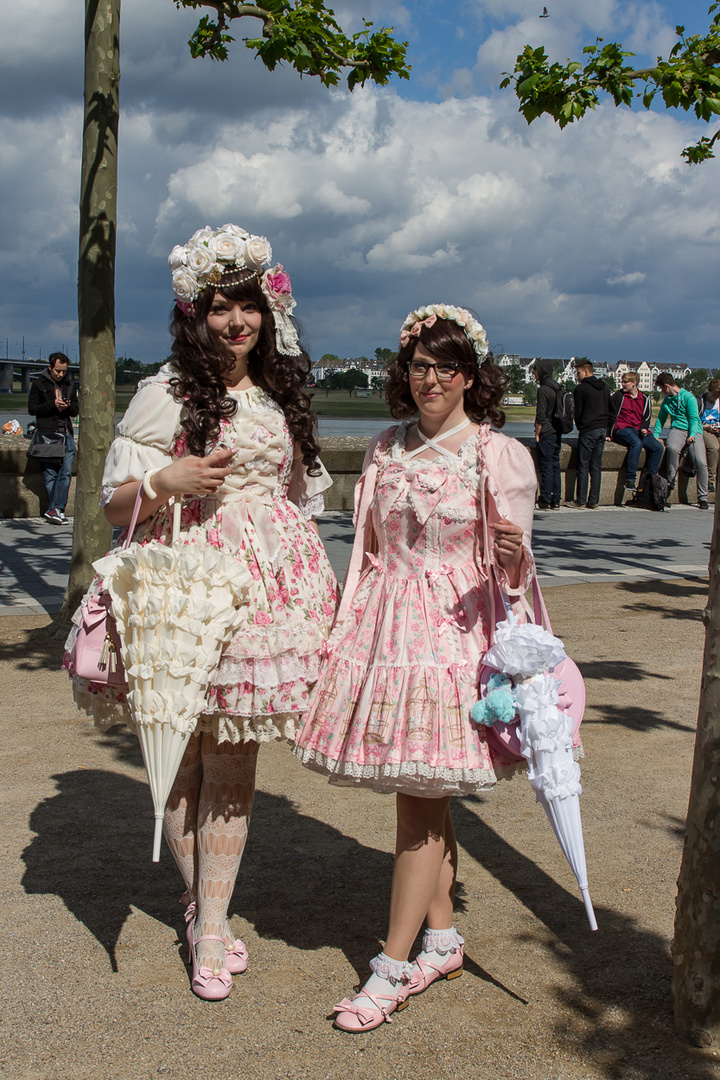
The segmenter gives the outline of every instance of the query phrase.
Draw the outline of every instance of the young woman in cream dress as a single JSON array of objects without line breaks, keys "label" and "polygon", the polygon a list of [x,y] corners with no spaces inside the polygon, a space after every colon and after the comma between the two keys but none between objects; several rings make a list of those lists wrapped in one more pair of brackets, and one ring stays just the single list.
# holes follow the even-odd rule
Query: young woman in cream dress
[{"label": "young woman in cream dress", "polygon": [[[142,382],[121,423],[107,459],[103,488],[105,512],[112,525],[128,527],[139,487],[144,489],[135,541],[168,540],[171,527],[168,499],[183,496],[182,542],[214,546],[235,556],[252,575],[243,626],[224,650],[209,693],[206,709],[188,746],[167,805],[163,832],[183,877],[195,994],[208,1000],[228,997],[233,975],[247,968],[246,947],[232,935],[226,916],[247,835],[253,799],[258,744],[277,738],[294,738],[318,673],[320,651],[332,624],[336,606],[336,582],[313,521],[331,481],[319,461],[313,413],[303,389],[311,365],[301,348],[290,314],[294,306],[288,276],[280,265],[272,267],[269,242],[228,224],[217,230],[202,229],[169,256],[176,301],[171,323],[172,359],[157,375]],[[76,697],[104,726],[130,717],[121,691],[76,680]]]}]

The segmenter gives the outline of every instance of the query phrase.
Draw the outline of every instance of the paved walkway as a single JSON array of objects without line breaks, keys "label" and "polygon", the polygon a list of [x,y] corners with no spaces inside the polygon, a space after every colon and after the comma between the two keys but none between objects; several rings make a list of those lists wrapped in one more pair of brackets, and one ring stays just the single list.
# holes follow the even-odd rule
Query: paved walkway
[{"label": "paved walkway", "polygon": [[[544,586],[589,582],[628,581],[695,576],[706,577],[712,528],[712,514],[681,505],[663,514],[620,508],[608,508],[595,511],[562,509],[557,512],[535,512],[534,545],[541,580]],[[70,560],[72,528],[53,526],[42,518],[0,520],[0,615],[56,613],[62,604]],[[323,514],[319,529],[337,575],[343,577],[349,559],[353,537],[352,516],[348,511]]]}]

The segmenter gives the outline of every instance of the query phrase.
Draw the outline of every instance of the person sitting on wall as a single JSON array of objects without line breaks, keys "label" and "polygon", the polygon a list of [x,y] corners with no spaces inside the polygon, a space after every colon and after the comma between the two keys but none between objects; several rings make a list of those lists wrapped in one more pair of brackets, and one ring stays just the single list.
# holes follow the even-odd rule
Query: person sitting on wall
[{"label": "person sitting on wall", "polygon": [[703,440],[705,445],[709,477],[708,486],[709,493],[715,491],[720,452],[720,379],[713,379],[708,383],[707,392],[698,398],[698,408],[703,431]]},{"label": "person sitting on wall", "polygon": [[670,419],[670,429],[666,440],[668,485],[670,490],[674,489],[681,454],[687,444],[697,472],[698,507],[703,510],[708,510],[708,468],[697,402],[693,394],[679,386],[668,372],[661,372],[656,379],[656,388],[662,392],[664,398],[655,423],[653,434],[658,438],[666,421]]},{"label": "person sitting on wall", "polygon": [[60,352],[52,352],[48,359],[48,365],[31,385],[28,402],[28,412],[37,418],[37,428],[42,432],[65,434],[65,456],[40,459],[49,506],[43,516],[55,525],[69,524],[65,512],[71,481],[73,463],[76,450],[72,419],[78,415],[79,409],[77,384],[68,372],[69,357]]},{"label": "person sitting on wall", "polygon": [[652,474],[657,474],[665,451],[662,443],[651,434],[652,413],[651,402],[638,388],[639,378],[635,372],[627,372],[621,376],[621,389],[612,394],[610,400],[610,422],[611,428],[608,440],[628,448],[626,467],[625,489],[636,491],[636,478],[641,450],[645,449],[645,467]]}]

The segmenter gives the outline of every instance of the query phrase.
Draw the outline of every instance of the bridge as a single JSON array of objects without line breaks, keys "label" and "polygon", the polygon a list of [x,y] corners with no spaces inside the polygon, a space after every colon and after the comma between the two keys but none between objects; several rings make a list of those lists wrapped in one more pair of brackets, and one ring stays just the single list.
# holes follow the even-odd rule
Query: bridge
[{"label": "bridge", "polygon": [[[8,358],[4,361],[0,361],[0,394],[13,392],[15,380],[19,378],[21,382],[21,393],[29,393],[30,383],[33,373],[36,377],[47,365],[47,360],[28,360]],[[76,378],[79,374],[79,364],[70,364],[68,369]]]}]

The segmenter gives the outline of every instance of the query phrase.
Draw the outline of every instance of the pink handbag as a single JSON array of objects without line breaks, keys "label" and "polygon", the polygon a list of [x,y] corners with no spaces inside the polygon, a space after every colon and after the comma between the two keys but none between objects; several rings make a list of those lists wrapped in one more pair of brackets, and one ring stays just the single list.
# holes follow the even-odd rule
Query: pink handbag
[{"label": "pink handbag", "polygon": [[[81,620],[71,657],[73,674],[82,679],[121,688],[128,688],[121,650],[122,645],[115,619],[112,614],[110,593],[103,592],[89,596],[85,605],[81,607]],[[143,491],[142,484],[139,489],[124,546],[128,548],[136,527]]]},{"label": "pink handbag", "polygon": [[111,596],[104,592],[89,597],[86,606],[82,608],[80,625],[73,652],[73,662],[74,674],[81,678],[94,682],[123,687],[127,685],[121,650],[121,643],[115,620],[111,611]]},{"label": "pink handbag", "polygon": [[[586,697],[583,676],[572,659],[567,658],[553,669],[553,674],[562,680],[558,689],[560,700],[558,706],[559,710],[568,714],[573,720],[573,745],[580,745],[579,730],[584,713]],[[488,745],[499,758],[511,763],[523,760],[518,734],[519,720],[508,723],[496,722],[485,729]],[[533,578],[533,621],[552,633],[552,628],[536,574]],[[492,675],[496,673],[495,669],[484,664],[480,668],[479,691],[480,697],[484,697],[488,681]]]}]

